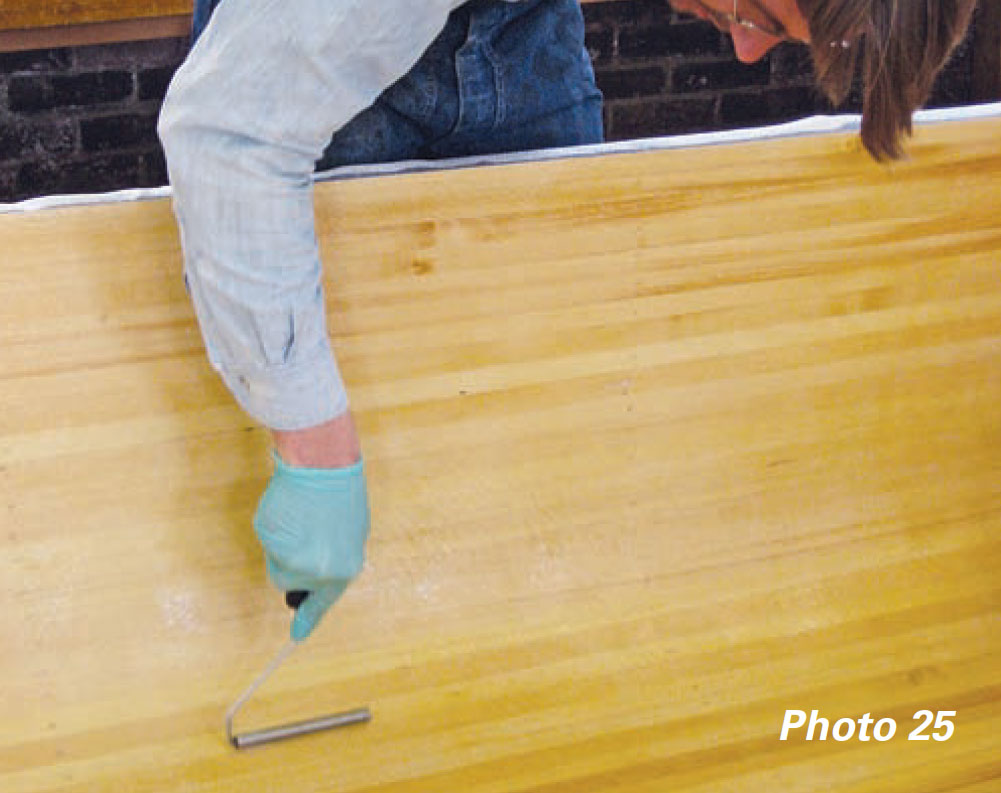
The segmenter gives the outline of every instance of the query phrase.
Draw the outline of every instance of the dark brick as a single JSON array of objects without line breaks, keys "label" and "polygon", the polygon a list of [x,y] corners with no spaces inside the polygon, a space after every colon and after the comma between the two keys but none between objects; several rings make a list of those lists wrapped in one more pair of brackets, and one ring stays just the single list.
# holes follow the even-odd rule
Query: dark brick
[{"label": "dark brick", "polygon": [[638,103],[624,103],[610,106],[608,139],[613,140],[624,140],[714,129],[718,124],[716,114],[717,99],[711,96],[688,96]]},{"label": "dark brick", "polygon": [[596,81],[599,88],[604,94],[606,101],[623,98],[629,98],[646,95],[657,95],[664,91],[666,81],[664,69],[658,66],[627,69],[597,69],[596,74]]},{"label": "dark brick", "polygon": [[140,186],[147,186],[151,187],[167,185],[169,181],[166,162],[162,149],[158,149],[150,154],[143,155],[143,166],[145,174],[145,182]]},{"label": "dark brick", "polygon": [[721,101],[720,115],[723,126],[730,127],[748,126],[765,123],[775,123],[797,119],[814,114],[818,109],[818,93],[811,87],[786,87],[748,93],[739,93],[725,94]]},{"label": "dark brick", "polygon": [[76,144],[75,127],[71,121],[62,120],[46,123],[35,122],[14,116],[0,125],[0,161],[10,161],[64,155],[74,151]]},{"label": "dark brick", "polygon": [[84,150],[94,152],[103,152],[141,146],[157,145],[156,124],[156,115],[127,114],[88,119],[80,121],[81,141]]},{"label": "dark brick", "polygon": [[797,44],[788,43],[777,46],[769,55],[773,85],[812,83],[814,78],[813,62],[808,48]]},{"label": "dark brick", "polygon": [[11,110],[17,111],[49,109],[55,106],[51,78],[46,76],[13,76],[8,83],[8,105]]},{"label": "dark brick", "polygon": [[603,133],[606,139],[610,138],[612,125],[611,121],[612,107],[611,103],[605,102],[602,108],[602,123]]},{"label": "dark brick", "polygon": [[671,17],[672,13],[666,0],[629,0],[629,2],[612,2],[596,3],[587,3],[582,6],[585,19],[588,23],[625,25],[624,26],[644,24],[662,21]]},{"label": "dark brick", "polygon": [[9,108],[13,111],[37,111],[65,107],[93,105],[121,101],[131,96],[133,88],[133,76],[130,72],[110,71],[85,73],[76,75],[16,75],[10,78],[8,89]]},{"label": "dark brick", "polygon": [[11,202],[17,200],[16,183],[16,169],[9,168],[0,168],[0,203]]},{"label": "dark brick", "polygon": [[666,24],[640,28],[633,30],[624,30],[620,33],[618,52],[620,57],[632,59],[706,55],[719,54],[722,49],[722,36],[713,26],[699,22]]},{"label": "dark brick", "polygon": [[137,76],[137,96],[140,101],[152,101],[162,102],[169,84],[176,69],[175,65],[142,70]]},{"label": "dark brick", "polygon": [[680,93],[768,85],[770,68],[767,59],[756,64],[748,65],[730,61],[718,61],[681,65],[673,70],[671,82],[673,90]]},{"label": "dark brick", "polygon": [[602,64],[610,62],[614,56],[615,38],[612,30],[605,28],[592,28],[587,31],[585,43],[593,64]]},{"label": "dark brick", "polygon": [[22,158],[24,153],[28,136],[21,124],[16,122],[6,121],[0,125],[0,162]]},{"label": "dark brick", "polygon": [[178,64],[184,59],[189,47],[189,40],[185,37],[145,41],[85,46],[74,49],[74,62],[77,68],[83,70],[116,69],[130,69],[174,64]]},{"label": "dark brick", "polygon": [[71,50],[67,48],[60,48],[20,52],[0,53],[0,74],[13,74],[19,72],[46,72],[64,70],[70,67]]},{"label": "dark brick", "polygon": [[94,193],[140,186],[143,181],[144,168],[142,158],[137,155],[115,155],[80,161],[29,163],[21,167],[18,174],[16,191],[21,197],[38,196],[59,193]]}]

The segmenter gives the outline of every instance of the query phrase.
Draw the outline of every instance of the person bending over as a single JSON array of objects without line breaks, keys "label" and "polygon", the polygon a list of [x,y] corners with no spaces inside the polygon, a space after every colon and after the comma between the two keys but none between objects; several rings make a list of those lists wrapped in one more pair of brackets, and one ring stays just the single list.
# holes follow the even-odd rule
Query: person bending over
[{"label": "person bending over", "polygon": [[[312,202],[311,173],[341,165],[452,157],[597,143],[602,140],[601,98],[585,46],[582,12],[573,0],[195,0],[193,48],[171,82],[157,127],[166,155],[185,264],[185,277],[211,363],[243,409],[272,432],[274,470],[253,519],[271,580],[280,590],[309,592],[295,613],[292,639],[304,640],[361,569],[370,522],[363,461],[344,386],[328,339]],[[969,24],[975,0],[671,0],[675,10],[706,19],[730,34],[739,60],[757,62],[782,41],[794,41],[810,49],[819,87],[837,104],[845,98],[859,62],[864,82],[862,142],[875,159],[899,158],[914,110],[926,100],[934,79]]]}]

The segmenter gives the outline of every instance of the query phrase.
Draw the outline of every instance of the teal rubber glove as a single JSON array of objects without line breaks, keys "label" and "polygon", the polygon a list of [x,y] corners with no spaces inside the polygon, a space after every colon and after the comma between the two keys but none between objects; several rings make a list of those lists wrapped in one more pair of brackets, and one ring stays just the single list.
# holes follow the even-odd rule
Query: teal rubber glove
[{"label": "teal rubber glove", "polygon": [[255,531],[264,549],[268,573],[275,586],[284,591],[307,591],[311,593],[296,609],[291,628],[292,640],[301,641],[309,636],[327,611],[341,596],[350,582],[361,572],[370,524],[366,482],[362,460],[347,468],[327,469],[292,467],[273,452],[275,470],[259,504],[254,520]]}]

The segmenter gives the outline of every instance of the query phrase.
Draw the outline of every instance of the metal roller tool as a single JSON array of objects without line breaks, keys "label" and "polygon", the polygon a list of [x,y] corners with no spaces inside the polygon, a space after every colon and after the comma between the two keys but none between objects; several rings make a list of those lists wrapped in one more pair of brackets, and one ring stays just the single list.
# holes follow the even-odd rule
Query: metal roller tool
[{"label": "metal roller tool", "polygon": [[[255,679],[226,712],[225,720],[226,738],[235,749],[242,749],[262,745],[289,738],[296,737],[330,729],[367,722],[371,720],[371,714],[368,708],[364,707],[340,713],[322,716],[302,721],[252,731],[240,734],[234,733],[233,724],[236,714],[254,693],[293,652],[298,643],[291,639],[279,652],[259,676]],[[296,608],[308,596],[308,592],[288,592],[285,600],[292,609]]]}]

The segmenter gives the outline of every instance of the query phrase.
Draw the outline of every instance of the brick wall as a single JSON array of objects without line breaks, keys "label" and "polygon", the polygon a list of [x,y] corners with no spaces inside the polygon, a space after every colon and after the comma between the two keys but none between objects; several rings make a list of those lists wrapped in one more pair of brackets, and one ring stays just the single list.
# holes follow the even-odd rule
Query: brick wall
[{"label": "brick wall", "polygon": [[53,193],[95,192],[137,186],[158,186],[166,183],[166,170],[155,132],[155,122],[169,79],[187,51],[187,40],[165,40],[149,42],[0,54],[0,202]]},{"label": "brick wall", "polygon": [[[171,75],[186,54],[187,40],[172,40],[0,54],[0,202],[56,193],[95,192],[131,187],[156,186],[166,183],[165,165],[155,134],[155,119]],[[707,24],[674,15],[663,0],[633,0],[585,4],[588,46],[605,99],[606,136],[611,140],[776,123],[832,109],[813,91],[810,64],[804,48],[783,44],[757,65],[745,66],[735,60],[729,38]],[[931,105],[967,104],[970,96],[972,59],[965,43],[940,79]],[[845,110],[857,110],[857,98]]]}]

